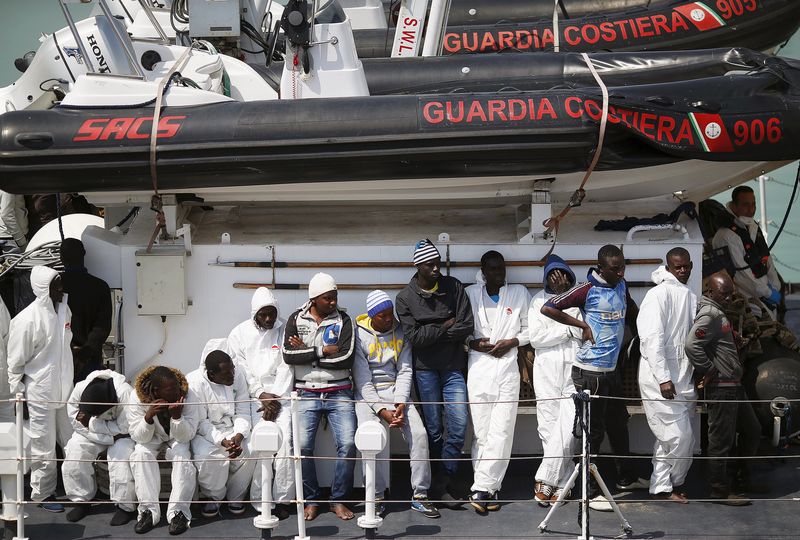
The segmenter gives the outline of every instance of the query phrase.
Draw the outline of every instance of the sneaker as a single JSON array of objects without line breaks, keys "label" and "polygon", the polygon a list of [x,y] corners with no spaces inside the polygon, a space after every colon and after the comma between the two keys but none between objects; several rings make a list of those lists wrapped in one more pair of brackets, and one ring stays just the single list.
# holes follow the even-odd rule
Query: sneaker
[{"label": "sneaker", "polygon": [[133,530],[138,534],[144,534],[152,530],[155,525],[153,521],[153,517],[150,510],[145,510],[140,514],[136,524]]},{"label": "sneaker", "polygon": [[499,492],[495,491],[490,497],[486,504],[486,509],[489,511],[499,511],[501,507],[500,503],[498,502],[499,496]]},{"label": "sneaker", "polygon": [[437,508],[431,503],[426,495],[416,495],[412,500],[411,505],[411,509],[420,513],[426,517],[431,518],[439,518],[440,514]]},{"label": "sneaker", "polygon": [[616,484],[616,489],[623,491],[629,491],[639,489],[648,489],[650,486],[650,480],[641,478],[637,478],[635,479],[620,479]]},{"label": "sneaker", "polygon": [[234,515],[240,515],[244,513],[245,512],[245,508],[244,504],[240,503],[229,503],[227,508],[230,513]]},{"label": "sneaker", "polygon": [[137,515],[135,511],[128,512],[121,509],[118,506],[110,522],[110,526],[114,527],[119,526],[125,525],[136,518]]},{"label": "sneaker", "polygon": [[386,513],[386,507],[384,503],[384,499],[381,497],[376,497],[375,502],[375,512],[377,516],[384,517]]},{"label": "sneaker", "polygon": [[169,535],[179,535],[187,531],[189,527],[189,523],[186,517],[182,512],[178,512],[170,521],[169,526]]},{"label": "sneaker", "polygon": [[274,509],[272,515],[276,517],[280,520],[284,520],[290,517],[290,505],[286,504],[276,504]]},{"label": "sneaker", "polygon": [[543,482],[536,482],[535,487],[534,497],[538,504],[542,507],[548,507],[553,491],[553,487]]},{"label": "sneaker", "polygon": [[486,502],[490,497],[488,493],[484,491],[475,491],[469,495],[469,501],[471,505],[475,510],[478,514],[485,515],[488,511],[486,506]]},{"label": "sneaker", "polygon": [[86,504],[78,504],[67,513],[66,518],[68,522],[77,522],[81,520],[89,514],[90,510],[90,505]]},{"label": "sneaker", "polygon": [[38,506],[49,512],[56,513],[60,513],[65,511],[65,506],[61,503],[56,501],[55,497],[51,495],[43,500]]},{"label": "sneaker", "polygon": [[220,506],[217,502],[210,501],[205,503],[202,508],[201,513],[202,516],[208,518],[214,517],[219,514]]},{"label": "sneaker", "polygon": [[597,511],[605,512],[609,512],[614,511],[609,501],[602,495],[598,495],[590,500],[589,507],[590,508]]}]

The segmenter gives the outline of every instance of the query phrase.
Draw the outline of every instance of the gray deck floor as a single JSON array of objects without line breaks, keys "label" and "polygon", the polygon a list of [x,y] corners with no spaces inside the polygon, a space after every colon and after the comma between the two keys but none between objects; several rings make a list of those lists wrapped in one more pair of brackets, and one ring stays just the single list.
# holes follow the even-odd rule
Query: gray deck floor
[{"label": "gray deck floor", "polygon": [[[707,539],[762,540],[800,538],[800,447],[792,446],[783,458],[760,460],[754,465],[755,479],[768,485],[772,490],[761,498],[783,501],[756,501],[748,507],[731,507],[696,501],[686,505],[659,502],[627,503],[620,506],[634,530],[633,539]],[[458,509],[442,509],[442,519],[428,519],[410,510],[407,504],[388,504],[389,512],[378,532],[378,538],[400,539],[431,538],[463,539],[514,538],[575,538],[579,533],[575,503],[561,507],[550,524],[550,533],[539,534],[538,525],[548,512],[531,501],[533,478],[538,459],[513,461],[501,492],[501,498],[515,501],[486,516],[478,516],[467,504]],[[31,506],[26,532],[30,539],[89,540],[104,538],[170,538],[165,523],[143,536],[133,533],[133,524],[118,529],[108,526],[112,510],[109,506],[98,507],[79,524],[66,523],[65,514],[51,514]],[[244,516],[234,517],[223,512],[223,517],[212,520],[194,519],[191,528],[182,538],[246,539],[262,537],[252,523],[255,512],[250,510]],[[344,522],[324,510],[315,521],[308,524],[307,533],[313,538],[363,538],[364,534],[355,521]],[[614,538],[622,532],[614,514],[591,512],[591,532],[597,538]],[[708,495],[703,461],[695,461],[685,488],[690,498],[701,499]],[[404,463],[393,466],[392,499],[409,499],[408,468]],[[273,538],[292,538],[297,532],[296,516],[292,515],[275,529]],[[619,495],[619,501],[647,499],[645,490]],[[609,484],[614,481],[613,467],[601,462],[601,470]],[[792,330],[800,331],[800,311],[791,311],[790,315]],[[642,476],[649,475],[649,460],[641,459],[636,462]],[[800,296],[791,300],[790,307],[800,310]],[[761,454],[774,454],[775,450],[764,443]],[[363,513],[363,507],[357,506],[355,511]]]}]

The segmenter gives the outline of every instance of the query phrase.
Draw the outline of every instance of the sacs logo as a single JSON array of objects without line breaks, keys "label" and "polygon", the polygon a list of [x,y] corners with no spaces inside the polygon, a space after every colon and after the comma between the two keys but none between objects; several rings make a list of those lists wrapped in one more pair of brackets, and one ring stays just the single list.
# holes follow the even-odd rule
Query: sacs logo
[{"label": "sacs logo", "polygon": [[[84,121],[73,138],[73,142],[116,140],[143,140],[150,139],[151,135],[153,117],[121,117],[117,118],[95,118]],[[181,130],[182,122],[187,116],[164,116],[159,121],[156,137],[160,139],[173,137]]]}]

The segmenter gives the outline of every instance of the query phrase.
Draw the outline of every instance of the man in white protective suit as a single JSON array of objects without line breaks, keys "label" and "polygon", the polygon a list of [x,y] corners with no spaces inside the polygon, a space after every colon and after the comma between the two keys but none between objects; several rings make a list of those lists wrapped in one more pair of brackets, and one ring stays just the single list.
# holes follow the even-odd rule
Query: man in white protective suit
[{"label": "man in white protective suit", "polygon": [[488,251],[481,257],[481,267],[477,275],[477,283],[466,288],[473,314],[474,324],[473,334],[468,340],[469,347],[467,385],[474,436],[471,454],[473,460],[474,480],[471,488],[470,503],[478,514],[499,510],[498,496],[511,454],[517,413],[520,384],[520,376],[517,361],[517,348],[528,343],[528,308],[530,297],[525,286],[507,284],[504,257],[498,251]]},{"label": "man in white protective suit", "polygon": [[693,423],[696,394],[693,378],[694,370],[684,351],[686,336],[692,327],[697,307],[697,296],[687,285],[692,269],[689,251],[679,247],[670,250],[666,256],[666,266],[659,267],[651,275],[656,286],[647,292],[641,305],[637,321],[641,354],[638,375],[638,381],[648,424],[656,439],[654,448],[653,467],[649,490],[654,498],[686,503],[688,498],[679,489],[683,484],[692,462],[691,457],[694,444]]},{"label": "man in white protective suit", "polygon": [[0,299],[0,422],[15,422],[14,404],[7,400],[14,398],[10,392],[8,376],[1,375],[8,372],[7,349],[10,326],[10,314],[3,300]]},{"label": "man in white protective suit", "polygon": [[70,345],[72,337],[71,326],[71,314],[58,272],[46,266],[35,266],[31,272],[31,285],[36,299],[11,321],[8,345],[8,377],[11,394],[24,391],[28,404],[31,445],[31,498],[42,503],[41,507],[50,512],[64,512],[63,505],[54,501],[57,479],[56,442],[63,448],[72,434],[72,428],[65,406],[73,387],[73,361]]},{"label": "man in white protective suit", "polygon": [[[161,521],[161,511],[158,501],[161,488],[161,477],[156,459],[165,459],[171,463],[171,489],[167,515],[170,535],[183,534],[191,524],[190,502],[196,489],[197,470],[192,462],[190,443],[197,433],[198,413],[197,397],[189,388],[186,378],[179,370],[163,366],[150,366],[140,373],[135,382],[135,395],[132,395],[129,420],[130,435],[136,444],[131,460],[137,498],[140,502],[138,508],[138,519],[134,529],[137,534],[147,533]],[[160,453],[163,448],[165,452],[161,458]]]},{"label": "man in white protective suit", "polygon": [[[532,298],[529,311],[529,334],[530,344],[535,350],[535,358],[533,366],[533,382],[536,398],[538,433],[542,443],[544,457],[535,475],[535,498],[540,505],[545,507],[557,500],[573,469],[571,456],[574,451],[575,438],[572,433],[575,409],[571,396],[576,392],[571,376],[573,361],[581,342],[580,329],[559,323],[541,313],[541,308],[551,297],[564,293],[576,284],[576,278],[570,267],[558,255],[548,255],[543,274],[543,289]],[[581,319],[579,308],[569,308],[570,316]]]},{"label": "man in white protective suit", "polygon": [[[252,296],[250,318],[237,325],[230,333],[227,339],[227,348],[237,368],[243,370],[251,397],[255,399],[251,406],[251,423],[254,428],[262,419],[276,422],[282,431],[283,444],[274,461],[273,500],[277,503],[272,514],[281,519],[289,517],[290,502],[295,496],[293,463],[290,457],[292,453],[291,418],[288,402],[278,398],[289,398],[294,376],[288,365],[283,362],[281,347],[284,337],[284,321],[280,319],[279,305],[271,290],[260,286]],[[250,490],[250,500],[261,501],[261,465],[257,462]],[[260,504],[254,502],[253,507],[260,511]]]},{"label": "man in white protective suit", "polygon": [[203,366],[187,375],[189,386],[201,403],[198,407],[198,433],[192,441],[192,449],[198,473],[198,483],[202,495],[210,499],[202,508],[202,516],[213,517],[219,514],[221,500],[235,501],[227,504],[229,512],[235,515],[242,514],[245,510],[244,503],[237,502],[245,499],[251,483],[255,462],[244,458],[249,458],[250,454],[246,443],[251,431],[251,409],[250,396],[243,370],[237,370],[227,350],[226,339],[212,339],[206,345],[202,354]]},{"label": "man in white protective suit", "polygon": [[[86,379],[77,383],[69,399],[66,410],[75,430],[65,449],[65,460],[62,466],[62,474],[67,497],[74,502],[85,503],[94,499],[97,488],[92,460],[96,459],[102,452],[107,451],[110,498],[117,503],[117,509],[111,520],[111,526],[125,525],[135,518],[135,491],[130,461],[135,444],[129,435],[127,406],[133,389],[122,374],[109,370],[97,370],[90,373]],[[71,522],[81,521],[90,511],[90,504],[79,504],[67,513],[66,519]]]}]

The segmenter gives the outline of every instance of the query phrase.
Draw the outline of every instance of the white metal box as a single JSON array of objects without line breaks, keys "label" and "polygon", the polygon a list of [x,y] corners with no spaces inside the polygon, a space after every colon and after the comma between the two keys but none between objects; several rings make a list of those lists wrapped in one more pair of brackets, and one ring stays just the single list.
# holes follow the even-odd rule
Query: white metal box
[{"label": "white metal box", "polygon": [[183,248],[155,248],[149,253],[144,250],[136,251],[137,301],[138,315],[186,315],[187,301],[185,270],[186,253]]},{"label": "white metal box", "polygon": [[189,16],[189,29],[190,37],[238,37],[240,33],[240,0],[188,0]]}]

